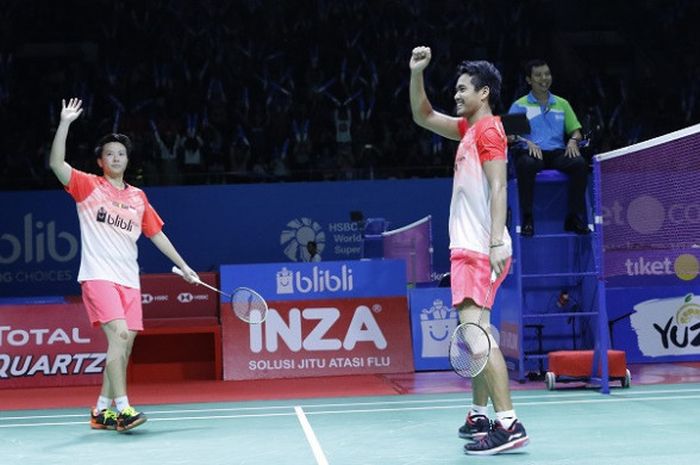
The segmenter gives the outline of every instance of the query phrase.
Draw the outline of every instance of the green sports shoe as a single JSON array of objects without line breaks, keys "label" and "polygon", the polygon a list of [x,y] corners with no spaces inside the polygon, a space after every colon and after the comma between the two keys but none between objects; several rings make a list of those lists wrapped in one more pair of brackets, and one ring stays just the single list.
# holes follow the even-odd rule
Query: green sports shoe
[{"label": "green sports shoe", "polygon": [[116,430],[119,432],[125,432],[130,430],[146,422],[147,418],[145,414],[136,411],[133,407],[129,406],[120,412],[117,417],[117,421]]},{"label": "green sports shoe", "polygon": [[97,412],[97,409],[93,408],[90,413],[90,428],[98,430],[115,430],[117,427],[117,413],[110,409],[105,409]]}]

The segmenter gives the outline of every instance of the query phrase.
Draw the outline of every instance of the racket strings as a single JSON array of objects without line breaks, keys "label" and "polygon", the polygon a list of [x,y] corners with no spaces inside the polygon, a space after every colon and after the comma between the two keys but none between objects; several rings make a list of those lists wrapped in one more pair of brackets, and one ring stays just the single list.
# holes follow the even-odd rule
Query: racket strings
[{"label": "racket strings", "polygon": [[477,323],[467,322],[460,324],[455,330],[451,339],[449,352],[450,362],[455,372],[459,375],[466,378],[473,378],[482,372],[487,365],[491,350],[491,338],[488,332],[480,325],[483,313],[493,290],[497,275],[492,271],[489,287],[484,301],[478,314]]},{"label": "racket strings", "polygon": [[268,308],[267,304],[263,298],[253,290],[245,288],[237,288],[231,296],[231,302],[232,308],[237,317],[249,323],[260,323],[264,321]]},{"label": "racket strings", "polygon": [[491,343],[488,333],[481,327],[472,323],[464,323],[456,328],[454,335],[452,339],[449,354],[452,367],[460,376],[467,377],[474,377],[481,373],[487,364],[491,348]]}]

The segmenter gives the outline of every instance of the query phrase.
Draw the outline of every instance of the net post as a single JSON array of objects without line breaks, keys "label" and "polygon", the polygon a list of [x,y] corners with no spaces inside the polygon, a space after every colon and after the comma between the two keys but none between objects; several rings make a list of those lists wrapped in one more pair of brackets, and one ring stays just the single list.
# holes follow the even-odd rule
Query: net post
[{"label": "net post", "polygon": [[600,389],[602,394],[610,394],[609,377],[608,354],[610,345],[604,269],[603,256],[603,242],[602,197],[602,180],[600,162],[595,156],[593,162],[593,168],[594,180],[593,184],[594,204],[594,228],[593,241],[594,264],[597,275],[598,315],[596,354],[594,352],[594,359],[592,377],[596,377],[598,361],[600,368]]}]

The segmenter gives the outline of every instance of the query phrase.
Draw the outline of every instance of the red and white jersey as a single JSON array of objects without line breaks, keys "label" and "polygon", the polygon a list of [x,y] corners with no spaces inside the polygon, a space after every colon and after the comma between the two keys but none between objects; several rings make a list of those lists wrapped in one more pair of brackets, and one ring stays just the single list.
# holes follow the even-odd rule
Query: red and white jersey
[{"label": "red and white jersey", "polygon": [[137,241],[142,232],[149,238],[162,230],[163,222],[148,201],[143,190],[128,185],[124,190],[117,189],[105,178],[73,169],[66,190],[76,201],[81,233],[81,260],[78,281],[105,280],[140,290]]},{"label": "red and white jersey", "polygon": [[[482,166],[484,162],[492,160],[506,160],[507,139],[499,117],[489,116],[481,119],[470,127],[466,119],[460,119],[458,126],[462,138],[456,153],[454,171],[453,189],[450,208],[449,230],[450,236],[450,249],[465,249],[489,255],[491,219],[489,183]],[[511,239],[506,228],[504,226],[503,240],[508,250],[512,250]]]}]

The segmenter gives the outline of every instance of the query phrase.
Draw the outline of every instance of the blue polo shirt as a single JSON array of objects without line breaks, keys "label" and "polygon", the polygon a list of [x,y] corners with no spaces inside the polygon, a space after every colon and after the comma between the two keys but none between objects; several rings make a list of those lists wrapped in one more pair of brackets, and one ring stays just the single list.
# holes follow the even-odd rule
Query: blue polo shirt
[{"label": "blue polo shirt", "polygon": [[[543,150],[549,150],[564,149],[566,145],[565,137],[582,127],[568,101],[563,98],[550,93],[547,105],[542,106],[531,92],[517,100],[511,105],[508,114],[525,113],[531,126],[531,133],[521,135],[538,145]],[[518,146],[526,147],[526,143],[522,142]]]}]

